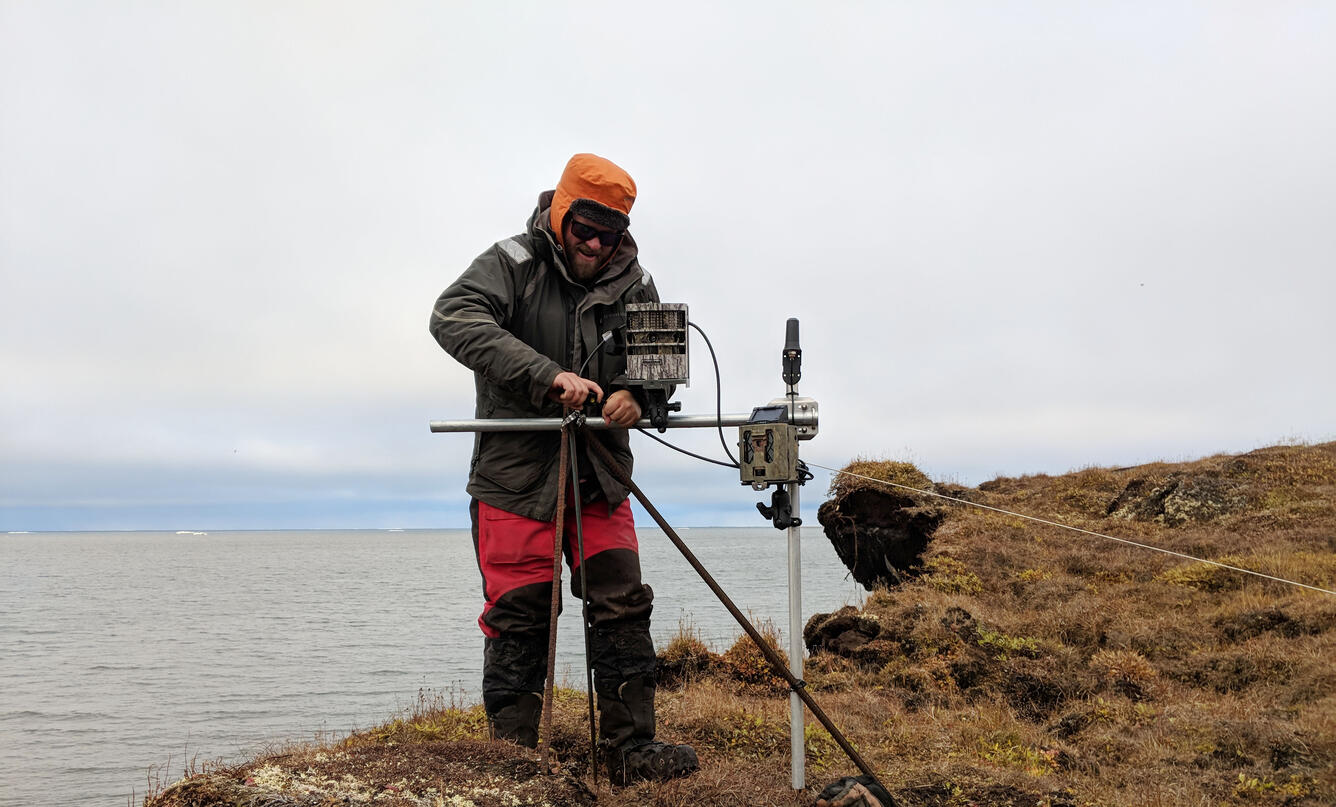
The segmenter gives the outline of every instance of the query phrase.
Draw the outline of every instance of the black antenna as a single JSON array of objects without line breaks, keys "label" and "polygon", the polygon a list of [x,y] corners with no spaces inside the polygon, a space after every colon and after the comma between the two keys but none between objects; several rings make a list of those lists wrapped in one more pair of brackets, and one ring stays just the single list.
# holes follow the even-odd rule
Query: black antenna
[{"label": "black antenna", "polygon": [[786,326],[786,340],[782,356],[783,364],[783,381],[790,387],[795,386],[801,378],[801,357],[802,353],[799,343],[799,322],[797,318],[788,318]]}]

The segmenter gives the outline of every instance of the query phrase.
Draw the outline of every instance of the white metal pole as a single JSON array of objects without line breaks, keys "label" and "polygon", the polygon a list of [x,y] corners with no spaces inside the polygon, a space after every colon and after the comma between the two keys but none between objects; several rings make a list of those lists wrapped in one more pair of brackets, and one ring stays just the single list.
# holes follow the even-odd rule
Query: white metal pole
[{"label": "white metal pole", "polygon": [[[788,532],[789,622],[790,646],[789,650],[790,670],[795,679],[803,681],[803,654],[804,653],[801,584],[801,526],[789,526]],[[791,781],[793,789],[800,790],[805,786],[805,741],[803,704],[796,692],[790,692],[791,764]],[[800,517],[799,485],[791,482],[788,486],[794,518]]]}]

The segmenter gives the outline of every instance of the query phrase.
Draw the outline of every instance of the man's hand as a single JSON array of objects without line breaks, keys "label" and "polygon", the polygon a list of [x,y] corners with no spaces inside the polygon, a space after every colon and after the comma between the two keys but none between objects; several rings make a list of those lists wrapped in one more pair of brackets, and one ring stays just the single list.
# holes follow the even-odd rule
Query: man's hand
[{"label": "man's hand", "polygon": [[563,371],[556,376],[548,392],[548,397],[561,403],[571,408],[578,409],[582,407],[591,393],[595,396],[595,400],[602,401],[603,393],[600,387],[593,381],[579,376],[573,372]]},{"label": "man's hand", "polygon": [[617,390],[609,396],[602,410],[605,421],[610,424],[629,428],[635,425],[641,418],[642,410],[639,404],[628,390]]}]

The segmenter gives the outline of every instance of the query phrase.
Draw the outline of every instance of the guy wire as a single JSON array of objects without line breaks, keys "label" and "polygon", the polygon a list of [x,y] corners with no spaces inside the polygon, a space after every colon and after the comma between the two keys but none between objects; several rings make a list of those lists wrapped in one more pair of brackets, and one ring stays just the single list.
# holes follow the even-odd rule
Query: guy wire
[{"label": "guy wire", "polygon": [[1009,511],[1004,509],[905,485],[832,468],[806,460],[808,465],[822,469],[838,475],[845,475],[902,489],[1012,516],[1026,520],[1077,532],[1210,565],[1330,595],[1336,596],[1336,591],[1294,581],[1244,568],[1130,540],[1096,532],[1025,514]]}]

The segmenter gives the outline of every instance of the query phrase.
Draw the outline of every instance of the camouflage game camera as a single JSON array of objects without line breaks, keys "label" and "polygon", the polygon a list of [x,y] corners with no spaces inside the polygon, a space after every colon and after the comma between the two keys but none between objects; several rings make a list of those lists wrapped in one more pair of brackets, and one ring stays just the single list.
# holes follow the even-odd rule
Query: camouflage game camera
[{"label": "camouflage game camera", "polygon": [[688,305],[679,303],[633,303],[626,306],[625,346],[626,356],[626,382],[628,386],[642,389],[648,402],[646,416],[660,433],[666,430],[669,412],[681,410],[680,402],[669,403],[667,397],[676,385],[689,386],[688,320]]}]

